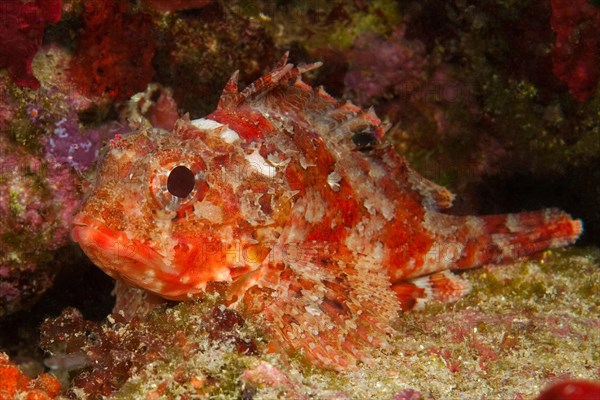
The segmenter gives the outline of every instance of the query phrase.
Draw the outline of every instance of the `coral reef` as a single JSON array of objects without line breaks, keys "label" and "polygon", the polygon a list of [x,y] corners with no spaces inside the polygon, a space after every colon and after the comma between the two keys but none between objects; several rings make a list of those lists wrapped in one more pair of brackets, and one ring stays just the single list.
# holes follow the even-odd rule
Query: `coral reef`
[{"label": "coral reef", "polygon": [[258,77],[266,66],[273,62],[279,54],[274,50],[272,38],[267,35],[265,30],[251,20],[225,9],[216,1],[194,13],[177,18],[176,16],[166,17],[161,27],[162,40],[154,62],[157,68],[157,79],[161,84],[172,88],[174,98],[178,106],[194,118],[205,115],[214,110],[223,86],[233,71],[240,70],[240,80],[249,81]]},{"label": "coral reef", "polygon": [[[38,76],[41,81],[40,88],[35,92],[17,87],[5,77],[0,78],[0,89],[3,93],[0,120],[2,131],[0,138],[0,216],[0,250],[0,317],[13,313],[31,304],[50,287],[65,260],[72,257],[57,251],[70,243],[69,234],[72,216],[79,205],[83,194],[80,188],[85,182],[80,175],[95,164],[101,147],[107,139],[112,138],[116,132],[124,133],[128,130],[116,121],[91,127],[84,127],[81,121],[85,114],[81,111],[89,106],[89,101],[84,99],[59,77],[47,78],[48,72],[42,69]],[[51,65],[63,65],[66,55],[50,47],[39,52],[34,65],[42,60]]]},{"label": "coral reef", "polygon": [[17,85],[35,89],[39,88],[39,82],[33,74],[31,66],[32,61],[41,44],[46,24],[58,22],[61,18],[62,0],[37,0],[29,2],[23,2],[19,0],[7,0],[0,4],[0,50],[0,68],[7,68],[10,76]]},{"label": "coral reef", "polygon": [[[600,239],[600,216],[591,198],[576,193],[597,193],[599,175],[595,167],[600,149],[600,127],[593,122],[600,101],[599,96],[592,94],[583,106],[565,95],[559,81],[552,73],[552,50],[554,36],[549,22],[552,10],[550,2],[528,1],[518,3],[497,1],[478,4],[457,1],[441,9],[435,1],[417,2],[407,0],[398,3],[404,19],[400,25],[403,40],[397,38],[398,30],[380,33],[372,41],[372,47],[363,46],[360,35],[356,37],[354,46],[346,54],[363,54],[362,60],[381,60],[383,54],[395,53],[385,58],[387,62],[375,62],[363,70],[360,88],[378,96],[369,96],[379,115],[389,117],[394,127],[391,133],[396,149],[406,156],[417,169],[435,181],[453,189],[464,200],[456,205],[461,212],[495,213],[516,208],[513,192],[506,186],[516,186],[526,178],[530,183],[526,193],[532,208],[544,204],[560,205],[586,219],[587,234],[585,240],[597,244]],[[354,87],[359,64],[350,58],[345,93],[361,100]],[[392,89],[411,77],[425,77],[409,80],[417,89],[403,95]],[[490,186],[502,186],[502,190],[489,192]],[[379,80],[382,75],[392,80]]]},{"label": "coral reef", "polygon": [[70,77],[81,91],[91,96],[108,96],[112,99],[122,101],[139,91],[143,91],[154,76],[152,60],[156,50],[156,43],[153,37],[155,28],[151,18],[143,13],[132,13],[127,2],[111,0],[86,2],[83,17],[85,25],[70,67]]},{"label": "coral reef", "polygon": [[[213,110],[224,83],[233,71],[240,69],[240,82],[248,82],[262,73],[287,49],[295,62],[325,61],[323,68],[307,76],[330,92],[366,106],[374,105],[379,116],[392,122],[388,141],[420,171],[468,199],[457,205],[462,212],[505,212],[518,207],[559,206],[584,219],[587,243],[600,244],[600,169],[600,141],[598,79],[598,1],[508,0],[465,1],[407,0],[281,2],[236,0],[231,2],[141,0],[137,2],[61,0],[7,0],[0,3],[0,204],[0,318],[24,318],[15,312],[28,306],[53,284],[57,272],[78,257],[64,253],[72,210],[76,209],[102,147],[117,134],[129,132],[127,119],[168,129],[179,114],[190,113],[193,119]],[[535,399],[548,384],[600,379],[598,348],[600,275],[597,248],[547,253],[504,269],[485,269],[463,274],[475,287],[471,295],[452,306],[433,304],[421,312],[401,314],[395,327],[398,334],[390,351],[375,354],[375,364],[341,375],[308,368],[296,360],[283,360],[265,351],[260,328],[222,310],[214,297],[204,303],[152,304],[144,292],[117,288],[120,303],[104,322],[87,321],[79,312],[69,308],[56,320],[51,319],[42,327],[46,366],[63,379],[63,394],[71,398],[200,397],[259,399],[272,398],[392,398],[398,400],[436,398],[494,398]],[[60,389],[48,375],[29,381],[3,354],[0,358],[0,390],[41,398],[53,398]],[[100,286],[94,278],[58,289],[86,299],[44,304],[43,316],[58,316],[65,303],[95,307],[94,319],[102,319],[111,304],[94,296],[101,290],[108,299],[110,288],[85,289]],[[20,364],[19,350],[1,348]],[[7,332],[2,325],[0,336],[20,336],[22,331]],[[42,361],[28,341],[30,356]],[[555,397],[560,385],[544,391]],[[26,333],[37,338],[36,323]]]}]

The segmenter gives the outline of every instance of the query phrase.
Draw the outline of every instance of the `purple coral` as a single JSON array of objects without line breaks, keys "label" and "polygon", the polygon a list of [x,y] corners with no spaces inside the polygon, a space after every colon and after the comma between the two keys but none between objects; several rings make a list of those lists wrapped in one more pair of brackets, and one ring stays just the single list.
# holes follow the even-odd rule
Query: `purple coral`
[{"label": "purple coral", "polygon": [[124,133],[130,129],[125,129],[122,125],[116,122],[103,125],[99,127],[82,131],[79,126],[79,122],[76,113],[72,111],[58,120],[52,128],[50,135],[46,138],[45,143],[46,153],[60,163],[66,164],[81,172],[86,170],[95,164],[99,152],[101,147],[107,140],[112,138],[118,133]]},{"label": "purple coral", "polygon": [[39,82],[32,73],[31,63],[42,42],[43,35],[46,24],[58,22],[61,18],[62,6],[62,0],[38,0],[30,2],[23,2],[19,0],[5,0],[0,3],[0,68],[7,68],[10,76],[17,85],[35,89],[39,88]]}]

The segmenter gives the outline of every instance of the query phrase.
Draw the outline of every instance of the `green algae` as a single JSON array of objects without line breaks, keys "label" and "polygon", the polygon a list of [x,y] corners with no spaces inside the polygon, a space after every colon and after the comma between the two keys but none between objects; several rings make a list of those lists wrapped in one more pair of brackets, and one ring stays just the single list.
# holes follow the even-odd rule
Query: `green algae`
[{"label": "green algae", "polygon": [[366,32],[372,32],[380,34],[386,34],[390,32],[391,28],[397,25],[400,21],[400,17],[396,3],[388,0],[377,0],[370,2],[367,13],[355,13],[351,15],[351,21],[346,24],[339,24],[334,27],[329,35],[325,35],[324,40],[328,43],[340,49],[347,49],[352,46],[357,37]]},{"label": "green algae", "polygon": [[357,37],[366,32],[371,32],[387,35],[396,27],[402,18],[397,2],[389,0],[375,0],[361,5],[344,2],[312,1],[308,2],[290,2],[281,7],[268,2],[239,1],[232,4],[232,9],[262,25],[274,40],[276,45],[283,50],[300,46],[303,52],[312,52],[325,48],[336,51],[341,51],[350,48]]},{"label": "green algae", "polygon": [[20,202],[21,195],[18,190],[11,187],[8,192],[9,196],[9,204],[10,210],[14,217],[18,216],[25,211],[25,206]]},{"label": "green algae", "polygon": [[[39,154],[43,148],[43,140],[49,133],[53,131],[55,125],[66,113],[66,95],[57,91],[47,91],[43,92],[17,87],[15,84],[7,83],[11,99],[15,104],[14,112],[6,128],[5,135],[11,139],[11,141],[32,154]],[[40,115],[31,114],[30,109],[34,104]],[[42,61],[36,61],[35,64],[40,64]],[[37,59],[42,58],[39,55]]]}]

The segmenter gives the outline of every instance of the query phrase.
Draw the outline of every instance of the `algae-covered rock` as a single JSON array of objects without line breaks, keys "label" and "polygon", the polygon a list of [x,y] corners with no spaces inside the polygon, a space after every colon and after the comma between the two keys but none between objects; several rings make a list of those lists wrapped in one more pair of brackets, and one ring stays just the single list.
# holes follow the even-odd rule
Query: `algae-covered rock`
[{"label": "algae-covered rock", "polygon": [[40,295],[50,287],[60,267],[56,251],[68,243],[71,217],[80,200],[79,179],[71,170],[55,162],[41,159],[8,142],[6,138],[0,137],[0,318],[34,302]]},{"label": "algae-covered rock", "polygon": [[234,399],[311,398],[329,399],[408,398],[416,393],[425,398],[479,398],[500,399],[511,398],[534,399],[543,387],[559,378],[598,379],[600,332],[600,252],[596,249],[545,252],[538,259],[466,272],[462,275],[473,284],[473,292],[453,305],[431,304],[421,311],[399,314],[391,349],[386,351],[374,350],[375,361],[354,371],[339,373],[312,368],[295,359],[268,353],[268,337],[262,336],[260,324],[252,324],[219,303],[219,296],[210,296],[203,301],[160,306],[144,316],[125,323],[117,313],[101,326],[82,320],[80,315],[69,312],[56,320],[47,322],[43,328],[43,347],[53,354],[54,365],[60,370],[58,360],[77,360],[78,354],[85,354],[85,360],[76,374],[69,392],[72,396],[96,398],[101,395],[117,399],[155,397],[190,397]]}]

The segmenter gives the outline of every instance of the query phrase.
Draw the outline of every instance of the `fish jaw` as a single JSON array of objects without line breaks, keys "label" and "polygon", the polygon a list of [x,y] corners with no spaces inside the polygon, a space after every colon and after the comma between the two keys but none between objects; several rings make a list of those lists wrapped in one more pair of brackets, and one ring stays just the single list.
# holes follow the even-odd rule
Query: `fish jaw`
[{"label": "fish jaw", "polygon": [[[187,286],[183,287],[179,281],[180,272],[164,261],[165,257],[150,246],[137,240],[128,238],[125,232],[114,230],[96,219],[81,213],[74,218],[71,234],[72,239],[80,245],[86,255],[107,274],[132,286],[139,287],[168,299],[177,300],[188,298],[201,290]],[[178,285],[174,285],[177,281]]]}]

